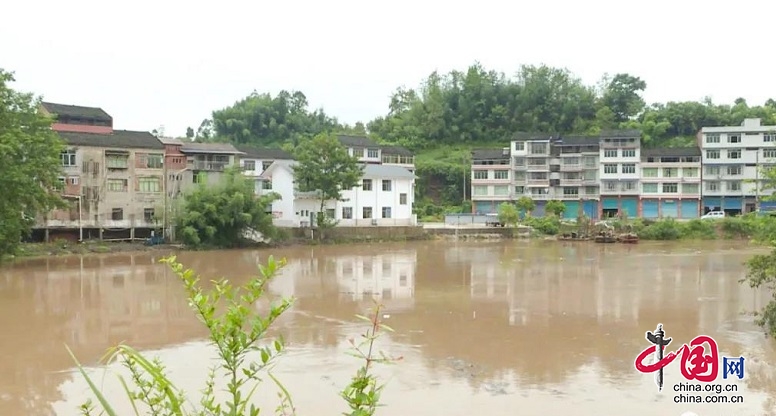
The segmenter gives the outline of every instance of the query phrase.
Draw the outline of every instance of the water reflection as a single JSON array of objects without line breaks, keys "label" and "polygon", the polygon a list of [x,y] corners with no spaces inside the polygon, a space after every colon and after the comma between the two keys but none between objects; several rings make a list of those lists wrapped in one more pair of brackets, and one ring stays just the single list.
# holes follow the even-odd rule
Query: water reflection
[{"label": "water reflection", "polygon": [[[279,321],[278,331],[289,341],[290,353],[283,365],[292,385],[310,387],[298,392],[300,402],[309,404],[311,414],[337,396],[321,397],[319,381],[301,380],[316,372],[346,382],[351,361],[342,353],[345,339],[361,331],[352,317],[367,310],[375,297],[385,305],[388,322],[397,332],[384,340],[384,346],[408,357],[402,364],[385,372],[394,379],[385,394],[403,397],[414,394],[436,405],[427,413],[467,414],[467,410],[505,415],[504,408],[519,404],[528,415],[558,400],[577,404],[567,409],[595,409],[595,402],[579,408],[585,400],[614,394],[623,397],[622,410],[636,415],[655,399],[652,378],[635,374],[632,360],[645,346],[642,334],[662,321],[679,344],[703,332],[716,337],[723,355],[747,356],[747,406],[736,410],[746,413],[763,407],[755,393],[776,391],[772,365],[776,352],[742,311],[762,308],[770,297],[737,284],[744,271],[741,264],[750,254],[723,243],[691,248],[678,245],[646,244],[635,246],[522,242],[496,243],[428,243],[402,244],[292,248],[272,253],[287,258],[288,264],[270,286],[273,296],[296,297],[294,308]],[[61,398],[57,388],[72,376],[63,372],[72,366],[62,344],[67,342],[86,363],[94,363],[107,347],[123,340],[141,348],[162,348],[205,337],[204,331],[189,311],[180,283],[154,256],[144,255],[54,259],[22,263],[0,270],[0,321],[10,336],[0,338],[0,384],[0,414],[51,414],[50,403]],[[234,251],[180,254],[178,259],[208,279],[227,275],[238,284],[257,274],[256,263],[267,261],[268,251]],[[183,368],[202,357],[179,354],[205,354],[200,346],[169,350],[169,357]],[[84,398],[82,386],[67,389],[66,399],[74,405]],[[397,405],[383,414],[410,414],[419,410]],[[678,382],[678,369],[667,374],[667,383]],[[530,397],[510,393],[532,391]],[[452,398],[468,397],[467,405]]]}]

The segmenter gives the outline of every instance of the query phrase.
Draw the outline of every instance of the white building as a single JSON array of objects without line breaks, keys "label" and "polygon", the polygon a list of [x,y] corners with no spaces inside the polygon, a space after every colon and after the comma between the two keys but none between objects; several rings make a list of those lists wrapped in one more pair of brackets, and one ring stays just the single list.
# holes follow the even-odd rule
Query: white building
[{"label": "white building", "polygon": [[292,156],[287,152],[281,149],[259,148],[243,145],[237,145],[236,148],[244,154],[240,156],[239,165],[245,175],[254,181],[256,194],[261,194],[263,190],[271,190],[271,182],[265,180],[261,178],[261,174],[276,160],[290,161],[293,160]]},{"label": "white building", "polygon": [[697,218],[700,212],[701,152],[697,146],[692,147],[645,149],[641,149],[641,194],[640,217],[647,218]]},{"label": "white building", "polygon": [[[340,226],[412,226],[417,225],[416,217],[413,213],[415,178],[414,174],[405,168],[398,166],[374,164],[365,164],[364,175],[359,186],[342,192],[344,201],[326,201],[324,208],[328,215],[338,220]],[[296,190],[293,171],[294,161],[276,160],[260,177],[271,182],[271,191],[279,194],[282,199],[274,203],[272,209],[277,226],[297,227],[314,225],[316,216],[320,209],[320,202],[315,192],[300,192]]]},{"label": "white building", "polygon": [[762,165],[776,164],[776,126],[763,126],[760,119],[745,119],[740,126],[703,127],[698,138],[702,152],[703,174],[702,179],[703,211],[717,210],[721,208],[729,214],[754,211],[757,207],[758,201],[762,187],[757,185],[760,180],[760,169]]},{"label": "white building", "polygon": [[637,130],[618,130],[616,131],[602,132],[599,148],[599,154],[600,166],[599,171],[602,217],[608,217],[623,213],[630,217],[636,217],[638,213],[639,198],[640,160],[640,142],[641,132]]},{"label": "white building", "polygon": [[524,184],[513,187],[510,160],[510,151],[508,147],[503,149],[484,149],[472,151],[471,182],[471,199],[474,212],[484,214],[498,212],[498,206],[504,202],[519,198],[524,193]]}]

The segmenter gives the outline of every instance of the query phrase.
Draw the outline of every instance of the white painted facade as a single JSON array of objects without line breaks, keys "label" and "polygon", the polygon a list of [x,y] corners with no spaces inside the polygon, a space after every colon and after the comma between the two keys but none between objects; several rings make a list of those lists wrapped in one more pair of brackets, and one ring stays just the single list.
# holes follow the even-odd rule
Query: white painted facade
[{"label": "white painted facade", "polygon": [[[470,177],[471,188],[470,193],[472,201],[506,201],[519,198],[522,196],[523,187],[515,186],[513,180],[514,172],[510,163],[510,150],[506,148],[501,151],[494,149],[491,151],[484,151],[490,154],[478,155],[476,154],[483,151],[475,151],[472,161]],[[522,192],[517,193],[518,190]]]},{"label": "white painted facade", "polygon": [[705,127],[701,129],[699,140],[702,151],[703,175],[703,196],[755,197],[758,193],[757,182],[760,178],[760,170],[762,165],[769,164],[776,164],[776,126],[763,126],[760,119],[745,119],[740,126]]},{"label": "white painted facade", "polygon": [[640,139],[632,137],[609,137],[601,139],[599,154],[600,167],[598,176],[601,183],[600,192],[602,196],[611,196],[620,195],[624,196],[639,195],[640,166]]},{"label": "white painted facade", "polygon": [[641,187],[641,197],[646,198],[664,198],[699,199],[701,195],[701,164],[699,155],[679,155],[675,156],[668,154],[653,156],[650,150],[645,150],[642,158],[640,183]]},{"label": "white painted facade", "polygon": [[551,145],[549,140],[511,141],[510,149],[515,179],[514,184],[516,193],[515,198],[518,199],[523,196],[527,196],[535,200],[547,200],[552,199],[553,195],[550,185],[550,151]]}]

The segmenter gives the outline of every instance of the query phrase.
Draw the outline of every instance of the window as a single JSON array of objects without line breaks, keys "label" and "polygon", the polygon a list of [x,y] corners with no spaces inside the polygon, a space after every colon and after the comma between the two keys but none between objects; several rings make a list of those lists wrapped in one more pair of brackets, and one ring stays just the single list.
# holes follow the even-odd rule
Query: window
[{"label": "window", "polygon": [[382,207],[382,218],[391,218],[391,207]]},{"label": "window", "polygon": [[72,166],[76,166],[76,152],[73,150],[67,150],[69,151],[65,151],[60,154],[61,158],[62,166],[68,167]]},{"label": "window", "polygon": [[611,174],[616,174],[617,172],[617,165],[615,164],[605,164],[604,167],[604,173]]},{"label": "window", "polygon": [[79,177],[75,176],[71,177],[68,177],[67,180],[67,184],[70,185],[78,185],[79,183]]},{"label": "window", "polygon": [[402,205],[407,205],[407,193],[400,193],[399,198],[399,204]]},{"label": "window", "polygon": [[526,177],[525,172],[521,171],[513,171],[513,177],[514,181],[516,181],[520,182],[525,181]]},{"label": "window", "polygon": [[570,157],[562,159],[563,165],[570,166],[575,166],[580,164],[580,158],[576,157]]},{"label": "window", "polygon": [[594,195],[598,194],[598,188],[593,186],[588,186],[584,188],[584,190],[586,195]]},{"label": "window", "polygon": [[146,157],[146,162],[145,167],[151,169],[160,169],[163,167],[163,163],[164,155],[162,154],[147,154]]},{"label": "window", "polygon": [[522,186],[515,186],[514,188],[514,192],[516,196],[519,196],[524,194],[525,192],[525,188]]},{"label": "window", "polygon": [[128,181],[125,179],[107,179],[106,183],[107,191],[112,192],[127,192],[127,187]]},{"label": "window", "polygon": [[205,172],[194,172],[192,176],[192,182],[198,184],[202,184],[207,183],[207,173]]},{"label": "window", "polygon": [[499,196],[508,196],[509,194],[509,186],[505,185],[501,185],[497,186],[494,186],[494,195]]},{"label": "window", "polygon": [[734,134],[732,135],[728,135],[727,140],[728,143],[741,143],[741,136],[738,134]]},{"label": "window", "polygon": [[636,168],[635,164],[622,164],[622,173],[625,174],[633,174],[636,172]]},{"label": "window", "polygon": [[472,173],[474,174],[474,179],[482,180],[484,179],[488,179],[488,171],[482,170],[476,170]]},{"label": "window", "polygon": [[155,216],[155,212],[154,208],[145,208],[144,211],[144,219],[147,223],[151,223],[154,222]]},{"label": "window", "polygon": [[604,153],[604,157],[607,158],[616,158],[618,155],[618,151],[615,149],[611,150],[605,150]]},{"label": "window", "polygon": [[763,152],[763,157],[766,158],[776,158],[776,149],[764,149]]},{"label": "window", "polygon": [[678,169],[676,168],[664,168],[663,171],[663,177],[669,178],[678,177]]},{"label": "window", "polygon": [[390,180],[382,180],[382,191],[391,191],[392,189],[392,181]]},{"label": "window", "polygon": [[740,159],[741,157],[741,150],[739,149],[732,149],[727,151],[727,157],[730,159]]},{"label": "window", "polygon": [[741,189],[741,181],[729,181],[727,184],[727,190],[732,191],[740,191]]},{"label": "window", "polygon": [[707,166],[705,170],[705,174],[708,175],[719,175],[720,173],[720,167],[718,166]]},{"label": "window", "polygon": [[776,133],[770,133],[768,134],[764,134],[764,142],[776,142]]},{"label": "window", "polygon": [[662,192],[665,193],[677,193],[678,191],[678,184],[676,183],[663,183],[662,186]]},{"label": "window", "polygon": [[335,218],[335,209],[331,208],[332,209],[326,209],[325,213],[328,219],[333,219]]},{"label": "window", "polygon": [[607,181],[604,183],[607,191],[615,191],[616,189],[616,185],[617,183],[613,181]]},{"label": "window", "polygon": [[532,181],[546,181],[548,178],[548,173],[546,172],[531,172],[529,173],[529,177],[528,179]]},{"label": "window", "polygon": [[517,151],[524,151],[525,147],[525,143],[523,142],[514,142],[514,150]]},{"label": "window", "polygon": [[372,207],[363,207],[362,210],[362,218],[365,219],[371,219],[372,217],[373,212],[372,211]]},{"label": "window", "polygon": [[697,184],[682,184],[682,192],[686,194],[699,194],[699,185]]},{"label": "window", "polygon": [[363,179],[362,182],[362,190],[367,191],[372,191],[372,180],[370,179]]},{"label": "window", "polygon": [[707,133],[705,142],[708,143],[720,143],[720,135],[718,134],[708,134]]},{"label": "window", "polygon": [[583,174],[583,179],[586,181],[596,180],[597,178],[597,171],[593,170],[585,170]]},{"label": "window", "polygon": [[733,165],[731,166],[727,166],[727,174],[733,176],[737,175],[741,175],[742,171],[742,167],[739,165]]},{"label": "window", "polygon": [[243,170],[248,171],[255,171],[256,169],[256,162],[253,160],[247,160],[243,161]]},{"label": "window", "polygon": [[583,163],[586,168],[594,168],[598,167],[598,162],[595,157],[584,157],[583,159]]},{"label": "window", "polygon": [[262,183],[262,190],[272,190],[272,182],[269,180],[263,180]]},{"label": "window", "polygon": [[504,180],[509,179],[509,172],[507,171],[502,171],[498,170],[500,171],[494,171],[494,177],[495,179]]},{"label": "window", "polygon": [[113,208],[111,214],[111,219],[115,221],[118,221],[123,220],[123,209],[121,208]]},{"label": "window", "polygon": [[473,195],[476,196],[483,196],[487,195],[487,186],[474,186],[473,189]]},{"label": "window", "polygon": [[643,168],[642,172],[642,176],[651,178],[658,177],[658,169],[656,168]]},{"label": "window", "polygon": [[379,157],[379,153],[378,149],[368,149],[367,152],[367,157],[370,158],[377,158]]},{"label": "window", "polygon": [[622,152],[622,157],[627,158],[632,158],[636,157],[636,153],[635,149],[623,149]]},{"label": "window", "polygon": [[272,165],[273,161],[266,161],[262,162],[262,172],[269,168]]},{"label": "window", "polygon": [[546,143],[531,143],[530,146],[530,153],[533,154],[547,154],[548,152],[548,144]]},{"label": "window", "polygon": [[688,178],[695,178],[699,177],[699,169],[697,168],[684,168],[683,167],[682,172],[683,177]]},{"label": "window", "polygon": [[720,189],[720,185],[719,182],[707,182],[706,181],[705,186],[706,191],[717,191]]},{"label": "window", "polygon": [[515,157],[513,161],[515,167],[524,167],[526,163],[526,159],[523,157]]},{"label": "window", "polygon": [[624,191],[632,191],[636,189],[636,182],[630,181],[626,181],[628,182],[623,182],[622,185],[621,189]]},{"label": "window", "polygon": [[106,167],[109,169],[128,169],[128,156],[124,155],[106,155]]},{"label": "window", "polygon": [[156,177],[140,177],[138,181],[139,192],[145,192],[156,193],[161,192],[161,182],[160,178]]},{"label": "window", "polygon": [[58,181],[61,187],[64,187],[66,183],[66,178],[64,177],[58,177]]},{"label": "window", "polygon": [[564,187],[563,190],[563,195],[566,196],[577,196],[579,193],[579,189],[576,187]]},{"label": "window", "polygon": [[345,219],[352,219],[353,217],[353,208],[351,207],[343,207],[342,210],[342,218]]},{"label": "window", "polygon": [[655,183],[646,183],[642,184],[642,191],[645,193],[657,193],[658,191],[658,185]]},{"label": "window", "polygon": [[720,157],[720,151],[718,150],[706,150],[706,155],[707,159],[719,159]]}]

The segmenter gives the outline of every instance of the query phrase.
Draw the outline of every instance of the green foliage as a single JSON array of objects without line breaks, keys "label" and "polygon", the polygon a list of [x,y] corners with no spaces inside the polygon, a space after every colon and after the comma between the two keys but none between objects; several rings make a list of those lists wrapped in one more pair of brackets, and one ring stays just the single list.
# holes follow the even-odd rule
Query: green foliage
[{"label": "green foliage", "polygon": [[[705,220],[695,219],[688,221],[679,221],[670,218],[657,220],[636,219],[629,224],[642,240],[675,240],[684,239],[709,240],[721,238],[736,239],[751,239],[764,242],[776,241],[776,218],[768,216],[757,216],[753,214],[748,214],[743,216],[729,217],[719,220]],[[625,230],[625,223],[614,221],[615,229]]]},{"label": "green foliage", "polygon": [[67,206],[58,195],[57,190],[61,189],[58,178],[62,173],[60,155],[65,146],[57,134],[51,130],[52,120],[38,111],[39,100],[32,95],[13,90],[10,85],[14,80],[13,74],[0,69],[0,188],[3,194],[0,200],[0,257],[13,253],[18,247],[22,237],[28,234],[37,215],[46,213],[53,208],[63,208]]},{"label": "green foliage", "polygon": [[253,183],[236,168],[232,168],[225,171],[223,180],[217,185],[200,185],[191,193],[186,196],[176,220],[178,234],[183,243],[192,247],[210,247],[229,248],[239,246],[245,242],[247,233],[259,232],[265,238],[275,238],[275,228],[272,222],[272,215],[267,213],[267,208],[280,197],[276,194],[256,196]]},{"label": "green foliage", "polygon": [[516,202],[516,206],[521,214],[525,214],[527,218],[531,215],[529,214],[536,209],[536,204],[530,197],[524,196],[519,198]]},{"label": "green foliage", "polygon": [[755,311],[756,318],[755,323],[763,328],[768,335],[776,339],[776,248],[772,248],[771,252],[766,255],[756,255],[746,262],[747,276],[739,281],[748,284],[751,288],[764,289],[771,293],[772,298],[764,308],[759,311]]},{"label": "green foliage", "polygon": [[559,218],[554,216],[547,217],[527,217],[523,222],[524,225],[531,227],[538,232],[545,235],[557,235],[560,231],[561,222]]},{"label": "green foliage", "polygon": [[320,134],[309,140],[303,141],[296,149],[295,157],[298,163],[294,168],[294,180],[300,192],[315,192],[320,202],[320,209],[317,216],[317,225],[323,229],[335,225],[333,219],[326,216],[324,208],[326,201],[337,200],[342,200],[342,191],[358,186],[363,175],[364,167],[358,163],[358,157],[349,155],[347,150],[339,141],[335,135],[329,134]]},{"label": "green foliage", "polygon": [[505,202],[500,204],[498,210],[498,218],[500,223],[511,226],[515,226],[520,220],[520,216],[517,207],[511,203]]},{"label": "green foliage", "polygon": [[562,217],[566,209],[566,205],[561,201],[556,200],[548,201],[545,207],[545,211],[557,217]]},{"label": "green foliage", "polygon": [[[206,290],[202,287],[200,278],[192,269],[185,269],[174,256],[163,259],[185,286],[190,307],[209,332],[209,339],[218,356],[218,363],[211,368],[198,404],[172,383],[161,361],[147,358],[141,353],[129,346],[121,344],[108,351],[106,363],[118,362],[126,369],[130,377],[117,376],[130,403],[133,415],[166,416],[257,416],[264,413],[251,400],[261,383],[260,374],[266,373],[279,389],[280,404],[275,414],[288,416],[297,414],[289,392],[269,371],[269,367],[285,349],[282,338],[268,340],[268,332],[277,319],[291,307],[292,299],[283,299],[270,305],[270,310],[263,315],[257,313],[254,305],[267,295],[267,286],[285,264],[285,259],[277,261],[270,255],[266,265],[258,265],[259,275],[237,288],[225,279],[214,280],[210,289]],[[378,406],[383,387],[371,372],[372,365],[379,363],[389,363],[396,360],[376,351],[375,343],[381,331],[393,331],[379,321],[380,305],[370,317],[356,316],[371,323],[363,337],[364,341],[358,345],[352,340],[355,355],[364,363],[348,385],[340,394],[352,411],[345,416],[372,416]],[[109,416],[115,416],[119,414],[78,361],[71,350],[67,349],[97,400],[97,405],[90,400],[79,407],[83,415],[92,415],[98,409]],[[225,377],[226,384],[225,395],[216,394],[217,376]]]}]

